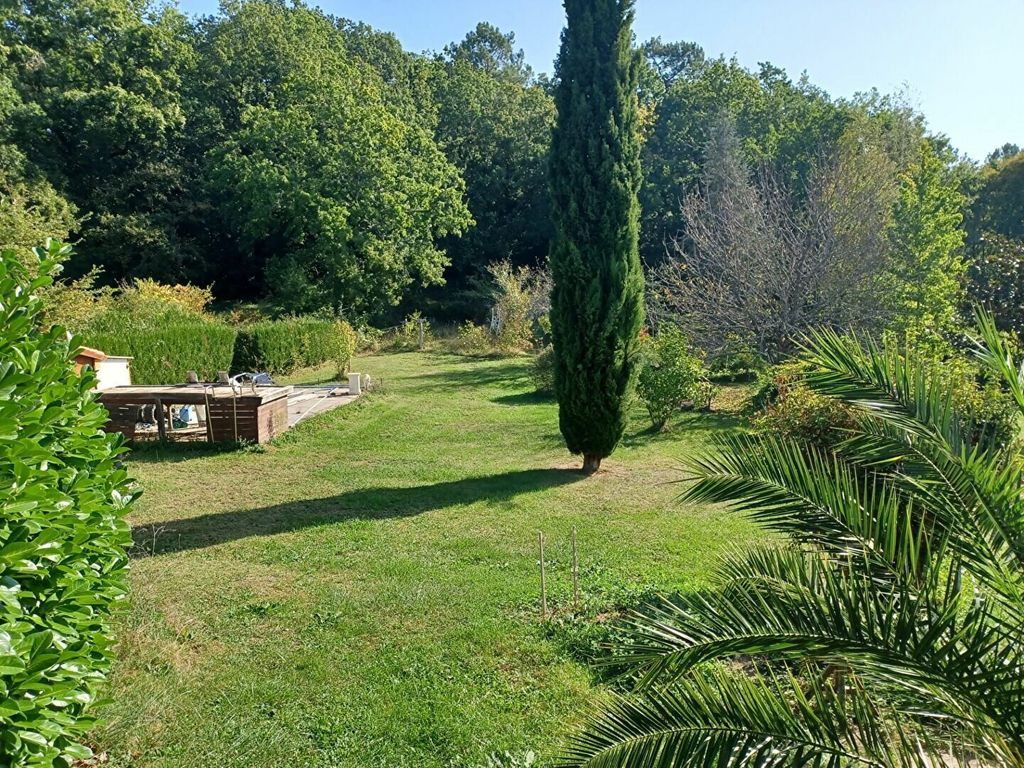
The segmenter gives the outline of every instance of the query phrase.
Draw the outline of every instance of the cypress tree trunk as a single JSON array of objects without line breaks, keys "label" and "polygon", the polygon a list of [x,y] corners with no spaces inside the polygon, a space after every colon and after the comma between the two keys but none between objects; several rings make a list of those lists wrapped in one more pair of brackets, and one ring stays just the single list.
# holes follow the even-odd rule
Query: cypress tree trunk
[{"label": "cypress tree trunk", "polygon": [[630,43],[634,0],[564,0],[567,18],[556,71],[558,120],[553,136],[550,167],[555,234],[550,259],[554,283],[551,314],[555,356],[555,380],[561,430],[571,453],[584,455],[584,472],[594,472],[617,445],[626,425],[626,407],[634,383],[639,331],[643,323],[643,276],[638,249],[639,206],[637,196],[641,180],[637,123],[637,59]]}]

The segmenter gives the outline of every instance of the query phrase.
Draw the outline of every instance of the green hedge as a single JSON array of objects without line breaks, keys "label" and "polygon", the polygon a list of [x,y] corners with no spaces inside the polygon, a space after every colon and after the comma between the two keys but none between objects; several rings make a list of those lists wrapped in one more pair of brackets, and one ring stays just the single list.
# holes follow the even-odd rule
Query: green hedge
[{"label": "green hedge", "polygon": [[241,329],[236,337],[233,369],[237,371],[265,371],[275,375],[285,375],[301,367],[308,367],[333,362],[341,369],[346,369],[355,350],[356,334],[349,324],[341,321],[306,319],[288,319],[258,323]]},{"label": "green hedge", "polygon": [[348,323],[328,320],[294,319],[262,322],[236,329],[225,324],[196,319],[193,323],[182,322],[155,328],[126,328],[120,332],[85,332],[85,343],[112,355],[132,355],[132,381],[136,384],[168,384],[185,382],[188,371],[196,371],[202,380],[214,380],[218,371],[265,371],[275,375],[285,375],[299,368],[334,362],[340,370],[346,368],[355,350],[356,334]]},{"label": "green hedge", "polygon": [[[91,756],[81,739],[93,721],[90,714],[109,669],[112,638],[107,613],[125,594],[126,547],[131,543],[130,531],[123,519],[133,499],[131,485],[117,461],[121,439],[101,432],[108,414],[91,395],[92,376],[75,377],[70,359],[79,339],[69,341],[62,327],[39,331],[41,305],[35,294],[48,277],[29,282],[13,251],[0,253],[0,478],[4,489],[0,496],[0,766],[68,765]],[[47,276],[71,250],[52,243],[39,273]]]},{"label": "green hedge", "polygon": [[155,328],[132,328],[120,333],[102,333],[86,334],[86,344],[112,355],[128,355],[134,358],[131,367],[133,384],[168,384],[185,382],[188,371],[196,371],[202,380],[214,380],[218,371],[231,371],[237,332],[232,326],[198,320],[192,323],[183,323]]}]

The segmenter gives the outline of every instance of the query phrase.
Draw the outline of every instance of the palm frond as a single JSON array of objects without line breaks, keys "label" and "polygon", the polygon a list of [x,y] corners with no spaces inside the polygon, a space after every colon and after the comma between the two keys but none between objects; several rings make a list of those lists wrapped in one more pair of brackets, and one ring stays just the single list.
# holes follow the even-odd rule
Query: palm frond
[{"label": "palm frond", "polygon": [[[934,366],[912,355],[824,330],[806,340],[805,353],[817,368],[806,381],[816,392],[841,399],[858,410],[858,424],[835,449],[819,450],[802,442],[756,435],[721,437],[716,454],[691,462],[696,481],[682,495],[687,501],[725,503],[788,537],[726,560],[712,590],[658,600],[627,617],[627,641],[616,661],[633,665],[640,696],[616,700],[572,745],[569,766],[895,766],[953,764],[1024,766],[1024,463],[954,409],[951,389]],[[980,317],[976,356],[1012,392],[1024,418],[1024,366],[1018,367],[990,318]],[[939,755],[933,747],[937,735],[946,746]]]},{"label": "palm frond", "polygon": [[[890,474],[905,509],[926,509],[932,555],[941,555],[947,545],[954,549],[967,567],[1001,598],[1017,605],[1024,604],[1024,504],[1020,492],[1022,479],[1021,460],[989,441],[973,442],[965,437],[964,419],[953,411],[951,393],[937,369],[895,349],[884,348],[827,330],[812,335],[805,343],[805,352],[819,370],[808,375],[808,385],[820,393],[836,397],[860,408],[865,417],[860,428],[836,449],[852,463]],[[1018,367],[990,317],[978,315],[982,339],[976,342],[976,355],[1005,381],[1007,387],[1024,404],[1024,370]]]},{"label": "palm frond", "polygon": [[1024,360],[1018,365],[1005,339],[999,331],[994,318],[991,314],[978,309],[975,314],[977,327],[980,335],[973,340],[974,347],[973,352],[976,359],[1006,387],[1013,397],[1019,408],[1024,412]]},{"label": "palm frond", "polygon": [[957,554],[963,565],[997,596],[1017,606],[1024,605],[1024,500],[1021,496],[1022,474],[1020,465],[1016,463],[1001,465],[977,450],[962,449],[961,454],[954,454],[945,446],[924,441],[916,445],[912,457],[899,474],[901,489],[911,495],[936,518],[941,518],[949,533],[948,548]]},{"label": "palm frond", "polygon": [[876,565],[892,569],[895,575],[919,575],[943,542],[938,537],[928,538],[892,481],[881,473],[867,473],[835,454],[824,453],[797,441],[757,435],[734,435],[716,439],[716,453],[690,462],[697,481],[681,495],[685,501],[729,504],[770,528],[785,533],[801,543],[817,545],[831,552],[849,552],[874,557]]},{"label": "palm frond", "polygon": [[563,764],[568,768],[668,768],[738,766],[753,768],[868,766],[916,766],[929,750],[922,734],[904,725],[860,690],[841,695],[824,680],[798,681],[789,674],[751,678],[722,668],[713,668],[681,681],[667,690],[646,690],[642,696],[631,698],[618,697],[574,739]]},{"label": "palm frond", "polygon": [[857,408],[872,417],[888,421],[910,435],[931,433],[940,436],[952,446],[960,446],[966,438],[954,409],[951,389],[944,385],[942,372],[935,366],[925,364],[912,352],[904,352],[892,347],[880,347],[872,341],[863,341],[854,336],[845,336],[827,329],[812,333],[803,344],[804,355],[814,366],[804,379],[809,387],[820,394],[835,397]]},{"label": "palm frond", "polygon": [[984,728],[995,722],[1019,722],[1022,713],[1014,695],[1024,663],[1021,628],[995,621],[990,607],[981,600],[969,605],[955,597],[915,593],[900,585],[880,585],[869,578],[869,566],[849,567],[849,562],[795,549],[756,553],[747,560],[734,558],[727,570],[728,580],[714,591],[663,599],[632,615],[627,628],[632,640],[624,649],[626,661],[635,667],[645,688],[676,681],[708,661],[764,656],[783,661],[805,661],[852,666],[867,680],[898,687],[935,721],[951,717]]},{"label": "palm frond", "polygon": [[929,534],[931,555],[941,558],[949,551],[958,557],[960,564],[977,577],[997,596],[1016,605],[1024,604],[1024,499],[1020,493],[1024,480],[1021,464],[1016,461],[1006,461],[979,445],[952,450],[944,441],[927,437],[907,441],[903,432],[884,422],[864,421],[861,433],[852,435],[836,448],[848,464],[886,473],[904,508],[917,510],[915,517],[927,522],[920,528]]}]

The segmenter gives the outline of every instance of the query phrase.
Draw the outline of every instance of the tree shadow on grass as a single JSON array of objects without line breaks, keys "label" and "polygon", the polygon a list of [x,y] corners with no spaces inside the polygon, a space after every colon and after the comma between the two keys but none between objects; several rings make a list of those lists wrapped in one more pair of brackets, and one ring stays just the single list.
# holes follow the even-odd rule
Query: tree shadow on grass
[{"label": "tree shadow on grass", "polygon": [[155,440],[129,444],[129,450],[125,457],[129,464],[157,464],[182,462],[224,454],[261,453],[265,452],[265,447],[254,443],[226,442],[209,443],[204,440],[180,441],[171,439],[163,441]]},{"label": "tree shadow on grass", "polygon": [[531,391],[494,397],[491,401],[500,404],[512,406],[535,405],[554,405],[558,403],[553,395]]},{"label": "tree shadow on grass", "polygon": [[646,414],[642,417],[638,414],[634,414],[629,428],[622,438],[622,446],[635,447],[659,443],[676,441],[689,436],[730,431],[741,428],[745,422],[741,417],[734,413],[712,412],[689,412],[673,419],[666,428],[660,431],[651,426]]},{"label": "tree shadow on grass", "polygon": [[579,472],[563,469],[533,469],[413,487],[382,487],[361,489],[325,498],[305,499],[264,507],[201,515],[134,527],[133,532],[136,547],[151,555],[204,548],[244,538],[273,535],[328,524],[352,520],[376,520],[411,516],[475,502],[498,503],[522,495],[572,483],[583,478]]},{"label": "tree shadow on grass", "polygon": [[521,363],[505,363],[505,364],[489,366],[469,365],[465,368],[450,369],[422,374],[407,379],[411,387],[420,391],[429,390],[454,390],[462,388],[496,387],[509,388],[522,386],[527,379],[525,368]]}]

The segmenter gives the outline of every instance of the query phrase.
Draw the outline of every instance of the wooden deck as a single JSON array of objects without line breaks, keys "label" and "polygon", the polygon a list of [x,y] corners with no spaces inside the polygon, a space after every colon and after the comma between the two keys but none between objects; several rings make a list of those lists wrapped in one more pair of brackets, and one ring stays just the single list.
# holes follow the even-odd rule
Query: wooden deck
[{"label": "wooden deck", "polygon": [[312,386],[294,387],[292,393],[288,399],[288,419],[290,427],[311,416],[330,411],[348,404],[356,400],[359,396],[349,395],[348,387],[344,385],[337,386]]},{"label": "wooden deck", "polygon": [[240,403],[257,404],[264,404],[292,394],[293,386],[258,386],[254,388],[244,384],[237,393],[232,387],[224,385],[182,384],[177,385],[152,386],[134,385],[113,388],[100,393],[100,401],[106,404],[125,404],[146,405],[158,402],[177,405],[203,405],[210,399],[236,400]]},{"label": "wooden deck", "polygon": [[[358,397],[349,395],[347,386],[242,386],[239,391],[224,385],[182,384],[162,386],[122,386],[100,392],[99,398],[110,414],[107,430],[123,433],[128,440],[149,439],[205,440],[211,442],[236,442],[242,440],[264,444],[306,418],[335,409],[354,401]],[[196,406],[202,416],[200,425],[174,429],[170,406]],[[144,415],[152,417],[152,422],[146,425]]]},{"label": "wooden deck", "polygon": [[143,415],[148,405],[152,407],[158,438],[165,441],[174,432],[171,406],[194,406],[202,411],[206,441],[212,442],[233,442],[246,441],[263,444],[288,430],[287,398],[292,392],[292,387],[253,387],[243,385],[239,390],[223,385],[182,384],[165,386],[122,386],[100,392],[99,399],[111,415],[106,430],[123,433],[128,440],[135,440],[139,423],[146,420]]}]

